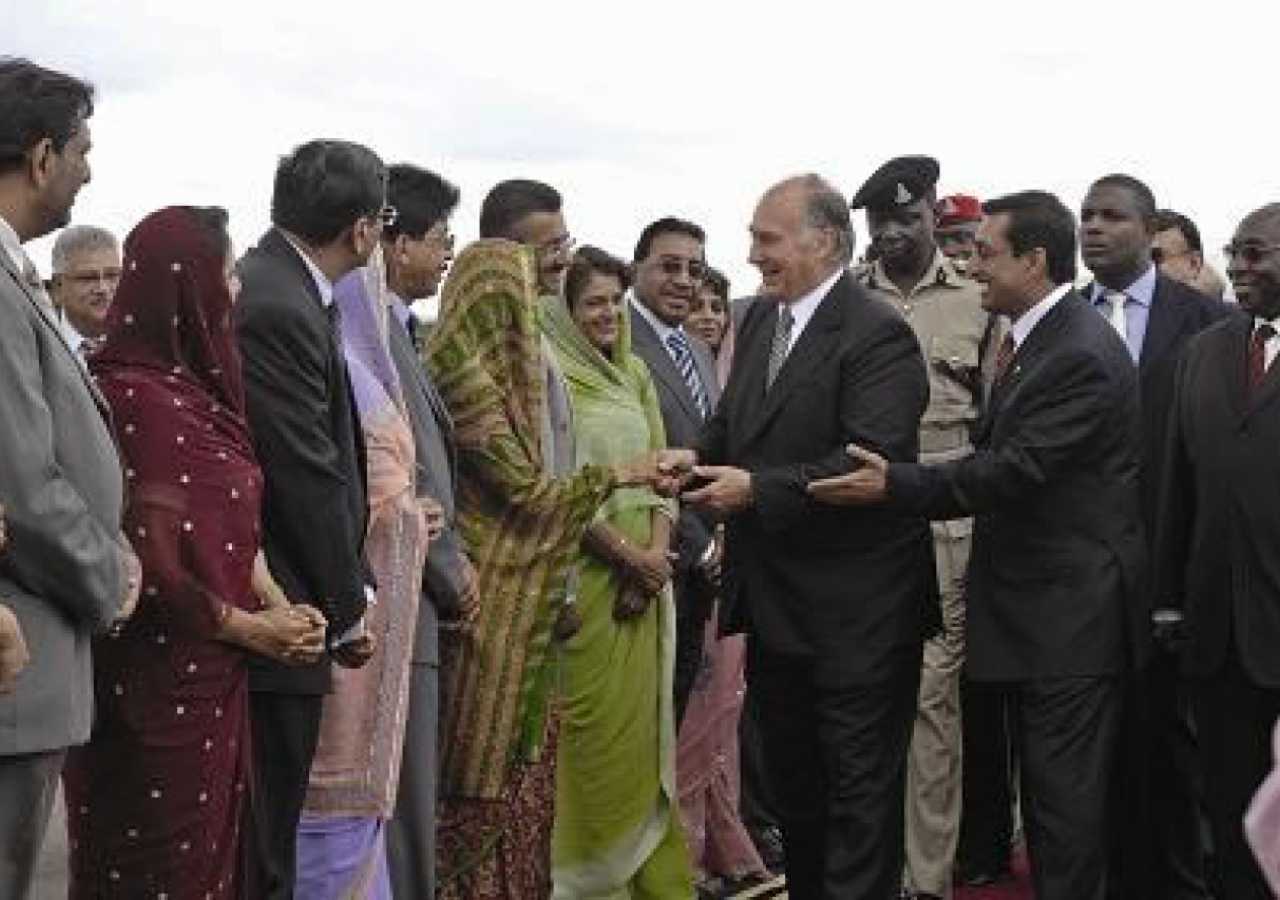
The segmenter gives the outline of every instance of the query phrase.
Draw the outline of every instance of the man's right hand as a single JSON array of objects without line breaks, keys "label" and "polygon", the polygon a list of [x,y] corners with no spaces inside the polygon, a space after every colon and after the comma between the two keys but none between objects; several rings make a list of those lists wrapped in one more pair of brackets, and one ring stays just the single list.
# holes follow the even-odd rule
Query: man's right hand
[{"label": "man's right hand", "polygon": [[113,627],[120,627],[131,617],[136,609],[142,585],[142,570],[140,562],[130,545],[126,541],[122,549],[126,573],[126,587],[125,594],[113,623]]},{"label": "man's right hand", "polygon": [[14,689],[17,677],[28,664],[30,659],[20,626],[15,615],[6,605],[0,603],[0,694],[8,693]]}]

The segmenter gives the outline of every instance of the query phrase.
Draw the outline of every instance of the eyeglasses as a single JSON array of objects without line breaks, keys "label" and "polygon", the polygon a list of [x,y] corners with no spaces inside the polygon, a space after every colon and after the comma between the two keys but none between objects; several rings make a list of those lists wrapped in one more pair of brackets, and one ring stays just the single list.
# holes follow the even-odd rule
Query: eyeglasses
[{"label": "eyeglasses", "polygon": [[564,234],[534,248],[535,254],[541,257],[566,256],[572,251],[576,244],[576,240],[568,234]]},{"label": "eyeglasses", "polygon": [[1261,244],[1239,244],[1231,243],[1223,246],[1223,254],[1229,262],[1238,257],[1247,264],[1254,265],[1261,262],[1263,258],[1273,251],[1280,250],[1280,244],[1265,245]]},{"label": "eyeglasses", "polygon": [[663,257],[658,262],[658,266],[664,275],[674,278],[686,272],[691,280],[700,281],[705,277],[706,271],[705,263],[693,259],[687,260],[676,257]]},{"label": "eyeglasses", "polygon": [[389,228],[395,225],[398,220],[399,214],[397,208],[389,204],[384,204],[377,214],[377,218],[381,226],[385,228]]}]

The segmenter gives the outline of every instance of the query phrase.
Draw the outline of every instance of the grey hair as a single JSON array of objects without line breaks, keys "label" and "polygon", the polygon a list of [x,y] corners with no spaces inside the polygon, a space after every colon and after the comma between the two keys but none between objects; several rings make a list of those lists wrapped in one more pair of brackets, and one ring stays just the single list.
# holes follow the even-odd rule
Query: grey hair
[{"label": "grey hair", "polygon": [[797,182],[806,191],[805,210],[806,222],[815,229],[830,229],[836,237],[836,254],[841,266],[848,266],[853,260],[855,248],[855,235],[847,201],[841,193],[827,180],[815,174],[799,176]]},{"label": "grey hair", "polygon": [[83,251],[99,249],[118,250],[119,245],[115,236],[108,230],[93,225],[75,225],[63,229],[56,239],[51,252],[52,274],[62,274],[66,272],[70,256]]}]

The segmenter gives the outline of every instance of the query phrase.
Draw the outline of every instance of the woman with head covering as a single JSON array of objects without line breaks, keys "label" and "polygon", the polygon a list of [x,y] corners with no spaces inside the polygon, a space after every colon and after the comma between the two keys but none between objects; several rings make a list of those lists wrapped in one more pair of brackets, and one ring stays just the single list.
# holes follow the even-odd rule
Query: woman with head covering
[{"label": "woman with head covering", "polygon": [[394,811],[408,703],[408,680],[428,534],[424,503],[415,496],[415,447],[399,381],[386,339],[389,309],[382,257],[377,251],[368,266],[353,271],[337,283],[333,297],[339,312],[342,344],[365,444],[370,515],[365,553],[377,584],[376,602],[369,607],[365,621],[378,650],[364,667],[335,669],[333,692],[325,697],[320,734],[298,836],[297,896],[313,900],[391,900],[390,883],[386,866],[384,825]]},{"label": "woman with head covering", "polygon": [[[674,504],[645,489],[617,490],[598,511],[583,540],[575,604],[582,628],[564,643],[553,860],[555,898],[645,897],[691,897],[693,881],[676,802],[673,678],[675,631],[669,556]],[[571,396],[577,464],[605,465],[665,446],[664,432],[656,392],[645,363],[631,353],[629,317],[623,314],[628,275],[624,263],[593,247],[583,247],[567,271],[564,300],[554,297],[544,299],[544,329],[550,338]]]},{"label": "woman with head covering", "polygon": [[[717,636],[717,615],[710,615],[706,630],[703,659],[679,733],[677,766],[681,809],[684,817],[690,850],[699,878],[700,888],[713,895],[729,894],[765,880],[768,872],[739,815],[739,751],[738,730],[744,698],[745,641],[742,635]],[[686,326],[701,337],[713,351],[722,385],[727,381],[733,349],[728,279],[718,270],[708,267]]]},{"label": "woman with head covering", "polygon": [[553,624],[574,618],[564,612],[571,589],[571,572],[584,533],[615,488],[660,482],[653,453],[626,463],[585,466],[573,472],[567,390],[538,324],[533,257],[528,248],[504,240],[481,240],[468,247],[456,260],[443,291],[440,317],[426,349],[427,363],[455,422],[459,456],[458,525],[479,575],[478,604],[465,621],[442,632],[440,897],[461,900],[536,900],[550,895],[550,838],[555,760],[551,702],[554,685]]},{"label": "woman with head covering", "polygon": [[260,478],[244,421],[240,366],[231,330],[232,270],[225,211],[174,206],[146,217],[125,241],[125,270],[109,316],[106,337],[91,366],[112,409],[124,464],[128,499],[124,528],[143,566],[143,591],[136,614],[117,632],[99,640],[94,648],[96,720],[90,744],[70,751],[65,772],[72,898],[196,897],[241,898],[245,888],[249,760],[246,649],[292,664],[311,663],[323,649],[324,619],[313,609],[285,605],[258,554]]}]

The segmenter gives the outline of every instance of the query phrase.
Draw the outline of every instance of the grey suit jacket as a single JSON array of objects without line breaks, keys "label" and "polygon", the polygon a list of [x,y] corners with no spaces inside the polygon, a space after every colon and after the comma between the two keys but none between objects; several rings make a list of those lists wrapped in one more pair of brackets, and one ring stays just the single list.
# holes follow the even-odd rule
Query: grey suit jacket
[{"label": "grey suit jacket", "polygon": [[[703,427],[704,421],[682,375],[655,331],[644,316],[632,306],[630,310],[633,351],[648,365],[656,387],[668,446],[690,448],[696,446]],[[675,548],[678,554],[677,567],[688,571],[699,563],[712,539],[712,531],[705,520],[688,507],[682,507],[675,537]],[[718,403],[720,394],[714,359],[708,347],[697,336],[687,335],[693,358],[712,408]]]},{"label": "grey suit jacket", "polygon": [[106,627],[117,613],[125,592],[127,575],[120,537],[124,483],[106,406],[83,367],[70,352],[51,313],[17,274],[7,253],[0,249],[0,500],[4,504],[10,542],[0,553],[0,599],[12,608],[20,623],[32,657],[12,694],[0,696],[0,756],[53,750],[86,741],[92,721],[91,634]]},{"label": "grey suit jacket", "polygon": [[461,542],[455,527],[455,452],[452,421],[442,400],[421,364],[409,334],[394,313],[390,318],[388,339],[392,358],[399,375],[414,435],[416,459],[416,485],[418,496],[430,496],[444,508],[448,524],[442,534],[430,544],[422,581],[422,596],[415,635],[413,663],[439,665],[438,622],[441,613],[447,618],[455,618],[463,585],[460,563]]}]

